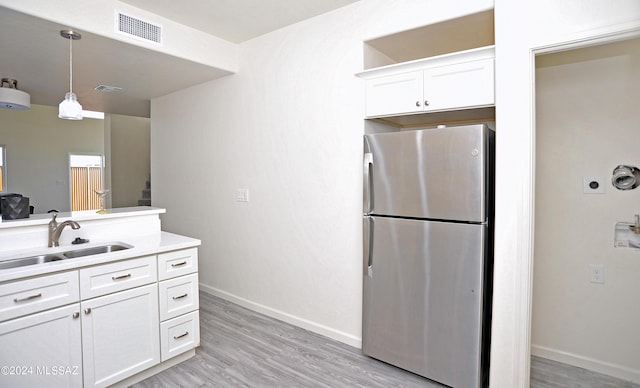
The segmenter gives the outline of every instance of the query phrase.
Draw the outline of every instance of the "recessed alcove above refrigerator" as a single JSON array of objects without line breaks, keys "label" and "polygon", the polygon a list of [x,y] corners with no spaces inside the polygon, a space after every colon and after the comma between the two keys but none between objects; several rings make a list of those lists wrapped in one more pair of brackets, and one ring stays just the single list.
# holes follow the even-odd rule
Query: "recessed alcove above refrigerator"
[{"label": "recessed alcove above refrigerator", "polygon": [[442,125],[495,122],[494,83],[494,34],[493,9],[365,41],[363,45],[363,71],[357,75],[365,80],[366,116],[368,122],[373,121],[397,129]]},{"label": "recessed alcove above refrigerator", "polygon": [[363,69],[366,70],[383,66],[467,50],[482,47],[495,45],[494,26],[494,10],[490,9],[485,11],[447,20],[417,28],[375,38],[365,41],[363,45]]}]

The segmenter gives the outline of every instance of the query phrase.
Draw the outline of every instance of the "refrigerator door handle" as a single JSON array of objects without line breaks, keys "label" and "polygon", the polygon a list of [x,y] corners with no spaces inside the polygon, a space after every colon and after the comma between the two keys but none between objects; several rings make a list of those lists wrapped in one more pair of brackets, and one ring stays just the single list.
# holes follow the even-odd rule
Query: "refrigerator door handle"
[{"label": "refrigerator door handle", "polygon": [[373,158],[372,153],[364,153],[363,176],[363,208],[364,213],[371,213],[373,205],[372,200],[371,174],[373,165]]},{"label": "refrigerator door handle", "polygon": [[372,266],[373,244],[373,240],[372,236],[373,234],[374,222],[373,218],[369,216],[365,216],[363,220],[363,276],[372,277]]}]

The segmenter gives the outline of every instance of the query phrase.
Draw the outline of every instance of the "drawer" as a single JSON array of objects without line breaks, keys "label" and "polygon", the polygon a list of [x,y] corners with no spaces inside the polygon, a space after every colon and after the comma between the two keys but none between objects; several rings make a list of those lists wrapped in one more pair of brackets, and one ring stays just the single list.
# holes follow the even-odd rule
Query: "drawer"
[{"label": "drawer", "polygon": [[160,320],[163,321],[198,309],[200,306],[198,295],[198,273],[183,276],[163,281],[158,284],[160,295]]},{"label": "drawer", "polygon": [[196,248],[182,250],[164,253],[158,255],[158,276],[159,280],[164,280],[175,277],[197,272],[198,268],[198,260],[197,248]]},{"label": "drawer", "polygon": [[80,271],[80,293],[83,300],[152,283],[157,281],[157,265],[155,256],[144,257],[82,269]]},{"label": "drawer", "polygon": [[199,312],[195,311],[185,315],[160,323],[161,349],[161,361],[165,361],[184,352],[199,346],[200,341],[199,320]]},{"label": "drawer", "polygon": [[57,274],[33,278],[4,284],[0,285],[0,321],[2,321],[24,315],[72,303],[79,301],[79,288],[78,271],[70,271]]}]

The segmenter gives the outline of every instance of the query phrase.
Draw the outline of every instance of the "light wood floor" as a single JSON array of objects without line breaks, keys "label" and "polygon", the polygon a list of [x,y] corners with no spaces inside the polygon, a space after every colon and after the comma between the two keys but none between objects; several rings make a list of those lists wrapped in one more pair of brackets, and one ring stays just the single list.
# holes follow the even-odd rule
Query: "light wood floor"
[{"label": "light wood floor", "polygon": [[[444,386],[363,355],[361,350],[249,310],[201,291],[200,309],[201,325],[201,344],[194,357],[135,385],[134,388],[155,387],[326,387],[414,387],[443,388]],[[563,387],[604,388],[615,387],[636,388],[640,387],[578,368],[568,367],[543,359],[533,358],[531,388],[558,388]]]},{"label": "light wood floor", "polygon": [[640,384],[635,384],[612,377],[604,375],[585,369],[569,365],[538,357],[532,357],[531,378],[531,388],[561,388],[565,387],[578,388],[640,388]]}]

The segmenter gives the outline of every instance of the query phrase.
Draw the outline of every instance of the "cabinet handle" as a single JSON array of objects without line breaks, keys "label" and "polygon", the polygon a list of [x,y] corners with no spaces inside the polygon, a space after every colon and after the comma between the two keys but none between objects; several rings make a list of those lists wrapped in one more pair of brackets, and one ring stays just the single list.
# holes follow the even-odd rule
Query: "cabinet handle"
[{"label": "cabinet handle", "polygon": [[79,312],[74,312],[72,315],[73,318],[75,319],[79,318],[80,314]]},{"label": "cabinet handle", "polygon": [[133,275],[129,274],[125,274],[127,275],[114,276],[113,275],[112,280],[119,280],[131,277]]},{"label": "cabinet handle", "polygon": [[42,293],[38,293],[38,294],[31,295],[27,297],[21,298],[14,298],[14,302],[17,303],[33,299],[37,298],[42,297]]},{"label": "cabinet handle", "polygon": [[85,308],[84,311],[85,314],[87,315],[91,313],[91,308]]},{"label": "cabinet handle", "polygon": [[424,103],[425,106],[429,106],[430,104],[428,100],[425,100]]},{"label": "cabinet handle", "polygon": [[420,107],[421,105],[420,101],[416,101],[415,105],[417,106],[415,107]]},{"label": "cabinet handle", "polygon": [[176,340],[186,336],[190,333],[188,331],[180,335],[172,337],[175,339],[176,339]]},{"label": "cabinet handle", "polygon": [[185,294],[177,296],[172,297],[173,300],[176,300],[181,299],[188,296],[188,295],[186,292]]},{"label": "cabinet handle", "polygon": [[182,266],[187,264],[186,260],[185,262],[184,260],[183,262],[171,264],[172,267],[177,267]]}]

